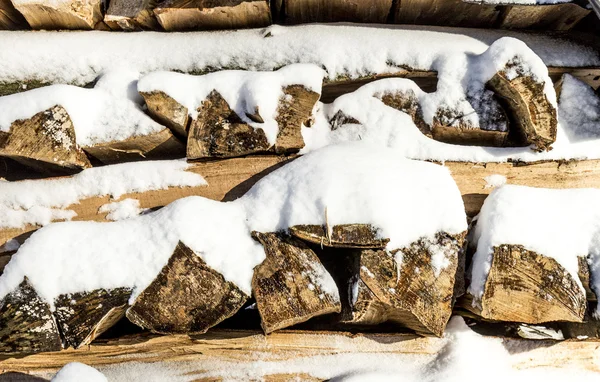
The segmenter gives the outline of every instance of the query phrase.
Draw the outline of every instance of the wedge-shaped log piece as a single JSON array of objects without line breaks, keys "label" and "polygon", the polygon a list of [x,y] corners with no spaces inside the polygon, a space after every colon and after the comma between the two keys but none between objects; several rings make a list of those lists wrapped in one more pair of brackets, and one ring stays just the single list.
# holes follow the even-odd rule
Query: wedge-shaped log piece
[{"label": "wedge-shaped log piece", "polygon": [[309,90],[301,85],[291,85],[283,88],[284,95],[279,104],[276,120],[279,127],[279,131],[274,151],[278,154],[297,151],[305,146],[301,131],[302,125],[309,125],[308,121],[315,105],[320,98],[320,94]]},{"label": "wedge-shaped log piece", "polygon": [[41,0],[37,1],[27,0],[12,0],[15,7],[22,14],[33,29],[45,29],[49,30],[68,29],[94,29],[97,23],[101,22],[103,18],[102,13],[102,0],[63,0],[47,1]]},{"label": "wedge-shaped log piece", "polygon": [[129,320],[137,325],[157,333],[169,334],[178,333],[205,333],[208,329],[233,315],[241,308],[249,297],[234,284],[225,280],[223,276],[211,268],[196,254],[188,247],[180,242],[176,248],[168,263],[156,278],[137,298],[135,302],[127,311],[126,315]]},{"label": "wedge-shaped log piece", "polygon": [[124,317],[130,295],[132,291],[128,288],[118,288],[109,290],[100,289],[90,292],[76,293],[58,296],[55,300],[55,314],[58,326],[67,344],[75,348],[90,344],[93,340]]},{"label": "wedge-shaped log piece", "polygon": [[159,0],[111,0],[107,11],[104,17],[104,21],[111,29],[116,30],[134,31],[137,30],[158,30],[160,27],[154,15],[153,10]]},{"label": "wedge-shaped log piece", "polygon": [[278,14],[288,23],[330,22],[339,22],[341,21],[358,22],[385,23],[392,6],[392,0],[372,0],[366,1],[344,0],[280,0],[275,2]]},{"label": "wedge-shaped log piece", "polygon": [[28,29],[29,27],[25,19],[14,7],[11,0],[0,0],[0,29],[15,30],[24,29]]},{"label": "wedge-shaped log piece", "polygon": [[8,133],[0,131],[0,156],[8,157],[28,166],[33,167],[41,171],[58,171],[73,172],[92,166],[84,153],[76,144],[75,132],[73,124],[66,110],[60,106],[55,106],[47,110],[41,112],[26,120],[18,120],[13,122]]},{"label": "wedge-shaped log piece", "polygon": [[61,339],[49,305],[39,297],[37,293],[30,284],[26,277],[19,287],[0,300],[0,352],[9,352],[28,353],[48,351],[57,351],[62,349]]},{"label": "wedge-shaped log piece", "polygon": [[508,321],[535,324],[556,321],[582,322],[586,309],[586,296],[584,292],[568,271],[563,268],[556,260],[526,249],[519,245],[501,245],[494,247],[491,267],[485,283],[484,292],[478,307],[474,307],[472,303],[465,304],[466,308],[486,319],[501,321]]},{"label": "wedge-shaped log piece", "polygon": [[159,122],[172,130],[176,134],[181,137],[187,137],[190,122],[188,109],[162,91],[157,91],[153,92],[140,92],[146,103],[150,115]]},{"label": "wedge-shaped log piece", "polygon": [[385,248],[390,239],[380,238],[378,231],[374,226],[363,224],[347,224],[343,225],[334,225],[329,233],[327,226],[311,225],[300,225],[294,226],[289,229],[292,235],[307,242],[329,247],[348,248]]},{"label": "wedge-shaped log piece", "polygon": [[[516,145],[533,145],[535,149],[540,151],[549,150],[556,139],[557,129],[557,111],[544,92],[544,83],[536,81],[531,75],[519,73],[519,68],[509,63],[504,71],[497,72],[487,84],[503,102],[511,120],[510,133],[509,139]],[[519,75],[513,77],[506,73],[510,70],[518,71]]]},{"label": "wedge-shaped log piece", "polygon": [[327,314],[341,312],[341,306],[337,286],[316,255],[309,247],[299,240],[281,234],[253,232],[253,236],[264,246],[266,254],[266,260],[255,269],[252,284],[252,288],[261,319],[262,328],[267,334],[280,329],[304,322],[314,317]]},{"label": "wedge-shaped log piece", "polygon": [[271,15],[268,0],[167,0],[155,8],[154,12],[161,26],[167,31],[198,30],[253,28],[263,27],[271,24]]}]

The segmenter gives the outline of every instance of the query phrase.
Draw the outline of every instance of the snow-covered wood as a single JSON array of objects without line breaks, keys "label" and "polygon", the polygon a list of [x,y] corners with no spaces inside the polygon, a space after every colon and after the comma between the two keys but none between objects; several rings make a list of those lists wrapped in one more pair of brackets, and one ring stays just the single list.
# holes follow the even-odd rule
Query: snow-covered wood
[{"label": "snow-covered wood", "polygon": [[256,300],[256,305],[261,317],[261,325],[264,331],[268,333],[304,322],[314,317],[334,313],[339,313],[341,309],[339,294],[335,283],[316,255],[308,246],[297,239],[287,236],[274,233],[262,233],[256,232],[252,234],[265,248],[266,258],[264,262],[255,268],[252,284],[253,295]]},{"label": "snow-covered wood", "polygon": [[220,0],[216,1],[196,0],[167,0],[160,4],[153,10],[161,26],[167,31],[198,30],[228,29],[265,27],[271,23],[271,17],[269,4],[268,0]]},{"label": "snow-covered wood", "polygon": [[283,22],[294,24],[316,22],[344,22],[377,23],[385,23],[392,7],[392,0],[375,0],[363,1],[341,0],[279,0],[275,2],[277,15],[281,18]]},{"label": "snow-covered wood", "polygon": [[307,242],[327,247],[342,248],[385,248],[390,239],[380,238],[376,228],[370,225],[362,224],[345,224],[343,225],[336,225],[332,227],[313,225],[297,225],[289,228],[289,230],[292,235]]},{"label": "snow-covered wood", "polygon": [[104,17],[104,21],[111,29],[116,30],[134,31],[137,30],[156,30],[160,28],[158,22],[154,16],[153,10],[158,2],[157,0],[111,0],[108,8]]},{"label": "snow-covered wood", "polygon": [[140,95],[143,97],[146,104],[148,112],[151,116],[162,124],[166,126],[178,136],[187,139],[190,119],[188,114],[189,112],[187,108],[179,103],[174,99],[162,91],[156,91],[148,92],[140,91]]},{"label": "snow-covered wood", "polygon": [[49,30],[72,29],[94,29],[97,23],[101,22],[103,18],[102,12],[103,0],[58,0],[50,2],[41,0],[37,1],[29,0],[11,0],[17,10],[22,14],[33,29],[45,29]]},{"label": "snow-covered wood", "polygon": [[248,299],[247,295],[231,282],[225,280],[222,275],[210,267],[191,249],[184,244],[180,242],[166,265],[155,279],[137,298],[126,314],[129,320],[136,324],[153,332],[166,334],[173,333],[204,333],[210,328],[236,313]]}]

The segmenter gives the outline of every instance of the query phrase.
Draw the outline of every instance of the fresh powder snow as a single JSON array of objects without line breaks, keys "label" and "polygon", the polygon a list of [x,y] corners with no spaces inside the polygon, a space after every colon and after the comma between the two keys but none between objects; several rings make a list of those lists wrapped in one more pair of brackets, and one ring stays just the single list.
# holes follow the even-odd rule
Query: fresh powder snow
[{"label": "fresh powder snow", "polygon": [[100,213],[107,213],[106,218],[107,220],[116,221],[128,219],[137,216],[145,210],[140,208],[140,204],[139,200],[127,198],[123,200],[115,202],[108,203],[101,206],[98,211]]},{"label": "fresh powder snow", "polygon": [[108,382],[108,379],[100,372],[94,368],[78,362],[67,363],[63,368],[62,367],[59,371],[51,380],[51,382]]}]

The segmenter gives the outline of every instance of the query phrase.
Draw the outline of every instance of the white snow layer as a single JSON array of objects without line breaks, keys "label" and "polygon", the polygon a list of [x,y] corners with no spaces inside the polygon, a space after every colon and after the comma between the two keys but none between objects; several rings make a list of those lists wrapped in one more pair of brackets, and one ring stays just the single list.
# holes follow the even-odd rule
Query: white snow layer
[{"label": "white snow layer", "polygon": [[148,135],[165,129],[142,111],[141,107],[143,100],[137,91],[138,72],[120,68],[101,75],[93,90],[70,85],[53,85],[6,96],[0,98],[0,131],[8,132],[13,122],[19,120],[28,119],[38,113],[57,105],[63,106],[68,113],[73,123],[77,144],[83,147],[101,143],[124,140],[132,137]]},{"label": "white snow layer", "polygon": [[224,69],[272,70],[294,63],[312,63],[324,68],[331,80],[341,76],[355,77],[393,72],[408,67],[419,70],[436,70],[444,57],[451,55],[474,55],[483,53],[492,42],[503,36],[512,36],[523,40],[549,66],[565,66],[569,67],[592,66],[600,64],[598,53],[581,45],[552,36],[506,31],[430,27],[387,25],[335,25],[272,26],[265,29],[244,30],[223,32],[163,33],[65,32],[0,32],[0,45],[8,48],[0,50],[0,83],[34,80],[52,83],[67,83],[81,85],[94,81],[98,73],[123,65],[145,74],[155,71],[168,70],[195,73]]},{"label": "white snow layer", "polygon": [[172,160],[168,161],[152,161],[128,163],[87,169],[73,176],[40,180],[28,180],[13,182],[0,182],[0,228],[21,228],[27,225],[45,225],[55,220],[70,219],[74,217],[75,213],[67,208],[83,199],[92,197],[109,195],[114,199],[118,199],[123,195],[128,193],[164,189],[170,187],[199,186],[207,184],[203,177],[197,174],[185,170],[190,166],[183,160]]},{"label": "white snow layer", "polygon": [[105,204],[100,207],[98,211],[100,213],[107,213],[106,218],[107,220],[116,221],[128,219],[137,216],[144,211],[140,208],[140,204],[139,200],[127,198],[121,201],[113,202]]},{"label": "white snow layer", "polygon": [[67,364],[54,376],[50,382],[108,382],[108,379],[100,372],[94,368],[78,362],[72,362]]},{"label": "white snow layer", "polygon": [[473,236],[476,252],[473,258],[469,292],[479,300],[483,294],[485,284],[491,265],[494,247],[505,244],[523,245],[527,249],[554,259],[567,270],[583,290],[578,274],[578,257],[589,258],[591,277],[591,287],[596,293],[600,293],[600,189],[547,189],[510,185],[505,185],[494,190],[486,199],[479,215]]},{"label": "white snow layer", "polygon": [[131,301],[151,282],[169,259],[179,241],[191,248],[211,267],[249,294],[254,267],[262,262],[265,256],[262,246],[251,238],[250,231],[274,232],[298,224],[330,224],[359,223],[370,224],[379,229],[381,236],[390,238],[389,249],[401,248],[423,237],[431,237],[441,230],[455,235],[468,229],[461,195],[447,168],[435,164],[408,160],[390,149],[369,147],[363,144],[350,143],[326,148],[304,156],[273,172],[257,183],[244,197],[228,204],[199,197],[181,199],[156,212],[130,219],[111,223],[69,222],[52,224],[37,231],[20,247],[0,277],[0,297],[10,292],[27,276],[38,293],[51,304],[58,295],[101,288],[130,287],[135,289]]},{"label": "white snow layer", "polygon": [[[142,78],[138,84],[138,91],[144,92],[162,91],[187,108],[191,118],[196,118],[198,109],[202,103],[212,91],[216,90],[243,121],[254,127],[263,129],[270,143],[274,144],[276,140],[278,131],[278,125],[275,119],[280,100],[284,97],[283,88],[290,85],[302,85],[308,89],[320,94],[323,80],[326,73],[316,65],[308,64],[294,64],[282,68],[276,71],[261,72],[234,70],[221,71],[200,76],[194,76],[172,72],[154,72]],[[247,114],[256,114],[257,110],[265,123],[257,123],[248,118]]]}]

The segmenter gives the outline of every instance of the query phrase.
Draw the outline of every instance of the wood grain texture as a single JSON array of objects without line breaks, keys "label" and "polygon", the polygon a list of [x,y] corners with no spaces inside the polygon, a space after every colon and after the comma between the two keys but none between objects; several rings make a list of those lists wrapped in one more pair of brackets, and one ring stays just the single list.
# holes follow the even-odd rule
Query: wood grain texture
[{"label": "wood grain texture", "polygon": [[111,29],[116,30],[132,31],[141,30],[159,30],[160,26],[154,15],[153,10],[159,0],[111,0],[108,8],[104,17],[104,21]]},{"label": "wood grain texture", "polygon": [[583,19],[590,14],[591,11],[573,3],[565,3],[563,4],[539,5],[515,5],[503,7],[501,16],[498,21],[497,27],[507,29],[526,29],[549,30],[570,30]]},{"label": "wood grain texture", "polygon": [[25,19],[14,7],[11,0],[0,0],[0,30],[4,29],[8,30],[12,30],[29,29],[29,25]]},{"label": "wood grain texture", "polygon": [[17,10],[22,14],[33,29],[59,30],[64,29],[71,30],[84,29],[91,30],[103,19],[102,10],[102,0],[63,0],[55,2],[48,2],[41,0],[37,2],[31,1],[21,3],[19,2],[13,2]]},{"label": "wood grain texture", "polygon": [[279,17],[283,22],[294,24],[316,22],[340,22],[385,23],[392,7],[393,0],[284,0],[276,2],[276,9]]},{"label": "wood grain texture", "polygon": [[385,248],[390,239],[385,239],[379,238],[378,230],[370,225],[362,224],[344,224],[331,227],[315,225],[297,225],[289,228],[290,234],[304,241],[322,246],[337,248],[367,248],[380,249]]}]

